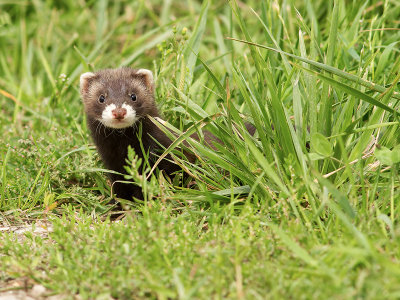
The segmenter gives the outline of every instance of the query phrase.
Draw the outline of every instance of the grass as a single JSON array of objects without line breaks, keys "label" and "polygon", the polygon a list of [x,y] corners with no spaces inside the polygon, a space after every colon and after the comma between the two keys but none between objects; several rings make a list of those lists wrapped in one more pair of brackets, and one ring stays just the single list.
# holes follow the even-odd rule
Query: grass
[{"label": "grass", "polygon": [[[46,237],[27,232],[22,239],[15,233],[0,233],[0,281],[6,282],[14,278],[27,278],[45,286],[49,292],[71,298],[78,294],[84,298],[247,298],[330,298],[395,299],[400,297],[399,230],[399,136],[398,89],[400,58],[397,45],[400,35],[398,16],[400,5],[395,1],[252,1],[187,1],[178,4],[172,1],[137,1],[131,4],[124,1],[0,1],[0,183],[0,226],[18,225],[46,220],[54,230]],[[165,152],[170,153],[185,140],[199,159],[193,165],[175,156],[193,179],[190,188],[177,177],[171,181],[151,170],[147,170],[148,181],[135,175],[137,164],[132,156],[131,175],[139,180],[148,197],[141,203],[125,203],[126,210],[116,223],[109,188],[103,168],[88,133],[78,90],[78,75],[88,70],[119,66],[148,67],[155,74],[157,101],[166,121],[165,126],[181,135]],[[224,142],[214,151],[189,137],[194,132],[201,134],[201,128],[207,129]],[[244,121],[251,121],[257,128],[256,136],[250,136],[244,127]]]}]

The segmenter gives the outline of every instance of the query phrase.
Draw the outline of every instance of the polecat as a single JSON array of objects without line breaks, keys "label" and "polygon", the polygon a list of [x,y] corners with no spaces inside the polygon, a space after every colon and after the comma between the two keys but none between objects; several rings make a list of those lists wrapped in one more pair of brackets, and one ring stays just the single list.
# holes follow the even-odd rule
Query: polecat
[{"label": "polecat", "polygon": [[[89,129],[98,151],[106,168],[122,174],[126,173],[124,166],[126,162],[128,145],[132,147],[137,155],[143,159],[143,154],[140,144],[142,144],[144,152],[149,154],[149,162],[152,166],[163,151],[162,147],[168,148],[172,142],[161,129],[156,126],[148,117],[159,117],[159,113],[154,100],[154,85],[152,72],[145,69],[118,68],[101,70],[94,73],[90,72],[82,74],[80,78],[80,92],[84,105]],[[143,195],[140,187],[133,184],[127,184],[119,182],[124,180],[123,176],[110,173],[109,177],[113,184],[113,191],[117,197],[132,200],[132,196],[142,200]],[[167,156],[158,164],[158,168],[163,171],[169,176],[181,168],[173,162],[171,156]],[[212,142],[223,143],[208,131],[204,131],[205,143],[216,150]],[[252,136],[255,131],[255,127],[247,122],[245,126]],[[193,155],[185,153],[186,157],[192,162],[196,159]],[[192,138],[199,140],[198,134],[192,134]],[[138,128],[142,128],[142,135],[138,136]]]},{"label": "polecat", "polygon": [[[156,141],[166,148],[171,145],[171,141],[147,116],[159,117],[159,113],[155,104],[153,76],[151,71],[144,69],[135,70],[127,68],[101,70],[94,73],[90,72],[82,74],[80,78],[80,92],[84,105],[89,129],[98,151],[106,168],[123,174],[127,173],[124,168],[126,162],[128,146],[131,146],[139,157],[144,158],[140,144],[140,138],[145,152],[149,154],[150,164],[154,164],[158,155],[162,153],[162,147]],[[143,196],[141,188],[133,184],[128,184],[117,182],[124,180],[123,176],[110,173],[109,177],[113,184],[113,190],[117,197],[131,200],[132,196],[142,200]],[[169,175],[180,169],[178,165],[171,162],[171,157],[166,157],[157,167]],[[140,126],[142,130],[142,135],[138,138],[138,130]]]}]

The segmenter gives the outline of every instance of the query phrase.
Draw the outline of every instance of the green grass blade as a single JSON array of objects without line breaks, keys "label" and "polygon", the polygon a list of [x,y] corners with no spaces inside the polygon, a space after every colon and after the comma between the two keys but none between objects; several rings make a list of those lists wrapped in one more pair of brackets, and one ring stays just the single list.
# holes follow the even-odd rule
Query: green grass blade
[{"label": "green grass blade", "polygon": [[[385,87],[371,82],[363,79],[357,76],[343,71],[331,66],[314,61],[292,54],[263,45],[238,39],[228,37],[227,39],[235,41],[266,49],[287,55],[287,56],[292,57],[301,61],[309,64],[320,69],[348,80],[352,81],[368,88],[375,91],[383,93],[387,90]],[[400,95],[398,92],[394,92],[392,97],[400,100]]]},{"label": "green grass blade", "polygon": [[[317,73],[309,69],[305,68],[303,68],[303,69],[308,71],[316,76],[322,80],[343,91],[351,95],[356,97],[369,103],[393,114],[397,116],[398,112],[391,107],[358,90],[353,88],[348,85],[345,84],[330,77],[325,76],[319,73]],[[301,66],[298,67],[302,68]]]},{"label": "green grass blade", "polygon": [[195,27],[193,33],[183,51],[183,56],[186,62],[186,66],[189,71],[188,77],[192,78],[195,65],[198,55],[199,47],[206,27],[207,21],[207,17],[209,6],[209,0],[205,0],[207,1],[203,1],[202,7]]},{"label": "green grass blade", "polygon": [[[321,108],[319,116],[321,121],[319,123],[322,127],[325,134],[329,136],[331,134],[332,126],[332,115],[333,95],[329,93],[329,84],[323,84],[321,100],[323,100],[321,103]],[[331,24],[328,43],[326,62],[326,65],[333,66],[333,62],[334,54],[336,51],[336,46],[338,42],[337,31],[338,33],[339,12],[339,8],[338,1],[335,0],[334,3],[333,10],[331,18]]]}]

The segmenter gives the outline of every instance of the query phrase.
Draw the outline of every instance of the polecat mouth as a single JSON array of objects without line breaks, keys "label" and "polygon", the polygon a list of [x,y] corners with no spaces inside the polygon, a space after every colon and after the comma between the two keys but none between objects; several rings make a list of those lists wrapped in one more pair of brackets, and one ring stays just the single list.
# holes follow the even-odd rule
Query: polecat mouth
[{"label": "polecat mouth", "polygon": [[136,112],[130,105],[123,103],[121,107],[118,107],[114,104],[110,104],[106,106],[102,113],[102,116],[100,120],[105,126],[111,128],[120,129],[132,126],[138,119]]}]

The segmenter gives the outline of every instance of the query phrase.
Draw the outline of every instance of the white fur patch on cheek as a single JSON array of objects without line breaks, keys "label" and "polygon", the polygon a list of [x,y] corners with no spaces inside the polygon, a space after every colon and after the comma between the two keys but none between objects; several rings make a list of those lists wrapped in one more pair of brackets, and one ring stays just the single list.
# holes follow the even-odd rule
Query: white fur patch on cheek
[{"label": "white fur patch on cheek", "polygon": [[133,108],[133,107],[125,103],[123,103],[122,106],[122,108],[125,108],[127,112],[125,117],[124,122],[126,119],[126,123],[131,123],[131,125],[136,122],[138,118],[137,117],[136,112]]},{"label": "white fur patch on cheek", "polygon": [[111,104],[106,106],[102,113],[102,121],[105,122],[112,122],[113,118],[114,119],[112,111],[117,108],[115,104]]}]

